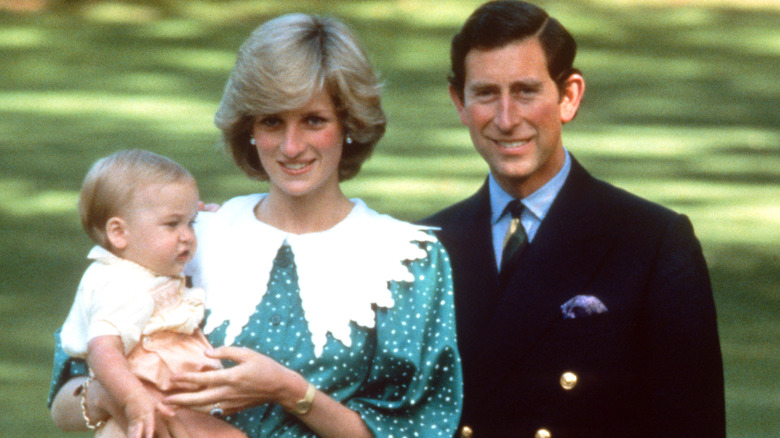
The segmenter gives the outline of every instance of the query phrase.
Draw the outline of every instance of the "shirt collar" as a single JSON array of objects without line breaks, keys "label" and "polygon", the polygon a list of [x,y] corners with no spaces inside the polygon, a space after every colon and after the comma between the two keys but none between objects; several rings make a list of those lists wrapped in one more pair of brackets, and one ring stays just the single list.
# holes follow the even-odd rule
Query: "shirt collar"
[{"label": "shirt collar", "polygon": [[[552,203],[565,182],[571,168],[571,161],[570,154],[564,148],[565,156],[564,164],[559,172],[551,179],[535,192],[521,200],[526,209],[538,220],[542,221],[551,207]],[[515,199],[500,187],[491,172],[489,176],[489,189],[491,205],[491,224],[495,225],[502,217],[506,209],[507,204]]]}]

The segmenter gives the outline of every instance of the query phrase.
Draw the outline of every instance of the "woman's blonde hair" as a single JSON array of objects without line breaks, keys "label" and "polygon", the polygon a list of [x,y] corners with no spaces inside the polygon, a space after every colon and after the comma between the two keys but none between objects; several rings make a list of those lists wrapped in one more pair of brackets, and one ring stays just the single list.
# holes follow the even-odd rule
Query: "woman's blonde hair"
[{"label": "woman's blonde hair", "polygon": [[355,37],[345,25],[333,18],[312,16],[301,14],[289,14],[271,20],[258,27],[242,45],[215,117],[215,124],[222,131],[225,144],[239,168],[252,178],[265,180],[269,177],[261,164],[255,148],[250,142],[252,127],[255,117],[298,109],[307,103],[319,90],[326,90],[332,99],[345,132],[353,142],[345,142],[339,167],[339,180],[343,181],[356,175],[385,131],[386,119],[381,106],[381,86],[368,58]]},{"label": "woman's blonde hair", "polygon": [[103,158],[94,163],[86,175],[81,188],[78,206],[82,226],[89,237],[104,248],[110,249],[106,233],[106,225],[109,219],[125,213],[138,189],[150,184],[167,184],[188,180],[195,181],[191,174],[179,164],[170,159],[148,151],[135,149],[136,150],[124,150]]}]

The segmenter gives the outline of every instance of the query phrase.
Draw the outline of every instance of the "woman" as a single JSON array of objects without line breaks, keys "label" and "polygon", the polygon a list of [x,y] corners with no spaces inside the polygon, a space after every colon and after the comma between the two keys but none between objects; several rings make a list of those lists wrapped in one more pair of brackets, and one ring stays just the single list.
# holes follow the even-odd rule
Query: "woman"
[{"label": "woman", "polygon": [[[189,270],[196,285],[207,289],[208,319],[204,330],[216,349],[213,356],[236,364],[223,370],[184,374],[175,380],[186,388],[201,384],[201,391],[185,392],[165,399],[170,404],[227,414],[226,419],[251,436],[452,436],[457,426],[462,396],[459,358],[456,350],[450,269],[446,253],[429,230],[377,214],[359,200],[345,198],[338,183],[355,175],[386,129],[377,80],[365,55],[350,32],[336,20],[293,14],[274,19],[260,26],[242,46],[215,119],[237,165],[252,178],[269,181],[269,193],[233,198],[215,214],[201,213],[196,230],[201,245]],[[58,385],[78,373],[77,365],[59,354],[55,358],[53,416],[61,428],[78,427],[77,390],[84,378],[72,378],[57,393]],[[119,411],[103,395],[98,382],[93,382],[83,410],[93,421]],[[176,419],[160,418],[160,435],[179,435]]]}]

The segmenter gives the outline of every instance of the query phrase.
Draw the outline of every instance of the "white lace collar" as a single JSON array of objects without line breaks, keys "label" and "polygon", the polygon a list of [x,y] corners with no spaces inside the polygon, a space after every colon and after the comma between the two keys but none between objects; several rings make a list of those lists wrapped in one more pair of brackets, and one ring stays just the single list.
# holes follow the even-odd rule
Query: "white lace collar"
[{"label": "white lace collar", "polygon": [[257,305],[265,294],[273,261],[281,245],[286,241],[293,252],[299,280],[300,296],[305,316],[312,334],[315,355],[321,355],[329,333],[347,347],[351,345],[351,321],[370,329],[376,324],[373,307],[392,308],[394,304],[388,282],[409,282],[414,280],[404,261],[424,258],[426,253],[417,242],[435,241],[434,237],[425,231],[431,228],[406,223],[375,212],[358,199],[351,200],[355,205],[347,217],[327,231],[298,235],[285,232],[258,221],[252,211],[265,195],[251,195],[233,199],[224,205],[216,215],[205,215],[208,231],[200,234],[202,283],[207,292],[207,307],[211,310],[205,330],[208,334],[227,320],[226,345],[232,344],[255,311]]}]

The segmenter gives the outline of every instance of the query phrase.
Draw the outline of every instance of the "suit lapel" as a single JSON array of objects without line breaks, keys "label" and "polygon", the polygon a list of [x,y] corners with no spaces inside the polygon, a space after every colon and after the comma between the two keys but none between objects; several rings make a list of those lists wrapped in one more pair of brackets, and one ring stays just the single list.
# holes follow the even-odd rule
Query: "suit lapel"
[{"label": "suit lapel", "polygon": [[488,326],[500,297],[498,282],[498,273],[492,243],[492,232],[490,224],[490,202],[488,185],[486,182],[478,192],[466,201],[463,207],[458,210],[457,214],[442,231],[439,236],[450,254],[454,271],[456,321],[458,327],[459,347],[465,357],[474,357],[470,353],[479,349],[484,342],[484,337],[489,335]]},{"label": "suit lapel", "polygon": [[550,325],[561,318],[560,305],[584,290],[591,276],[611,244],[610,229],[610,217],[598,208],[601,192],[596,181],[573,159],[572,168],[566,182],[556,198],[533,241],[511,266],[512,271],[497,308],[502,310],[495,313],[489,324],[491,333],[498,334],[486,339],[480,356],[493,358],[485,374],[488,380],[483,387],[488,393],[493,386],[489,382],[498,383],[518,360],[523,357]]}]

